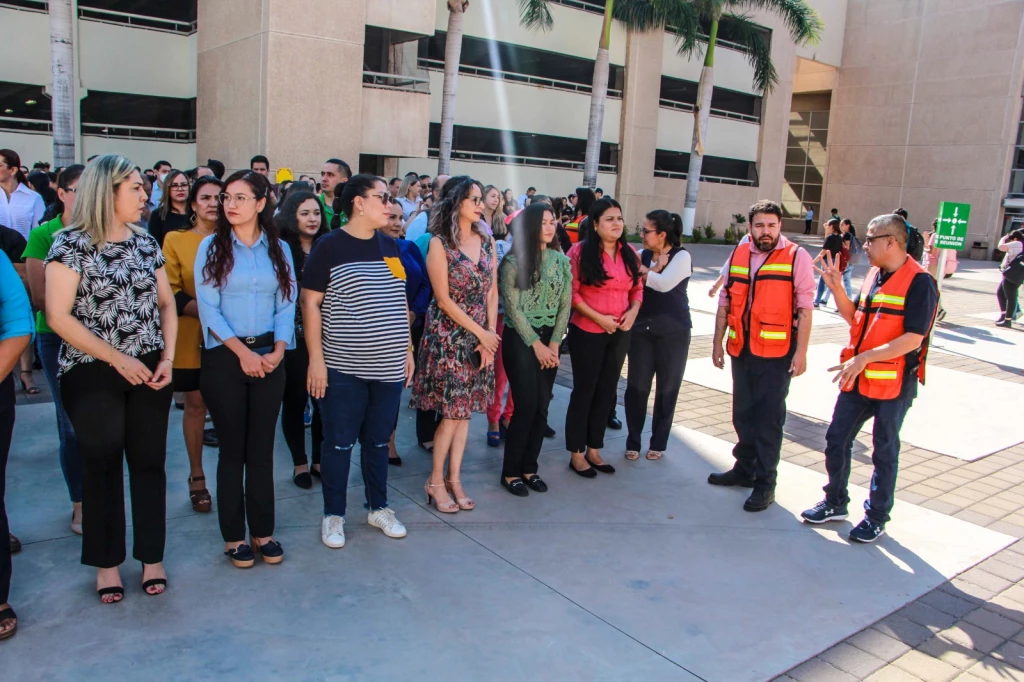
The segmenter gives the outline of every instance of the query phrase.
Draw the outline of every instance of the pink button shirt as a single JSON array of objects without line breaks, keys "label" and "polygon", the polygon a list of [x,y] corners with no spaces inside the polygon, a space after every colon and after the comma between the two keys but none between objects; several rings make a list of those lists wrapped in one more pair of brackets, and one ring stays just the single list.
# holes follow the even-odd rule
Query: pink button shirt
[{"label": "pink button shirt", "polygon": [[[794,289],[794,310],[804,309],[812,311],[814,297],[816,290],[812,260],[808,252],[801,247],[797,251],[793,267]],[[752,240],[749,245],[751,253],[750,266],[751,279],[767,259],[769,254],[761,251]],[[723,273],[727,278],[726,284],[722,288],[719,295],[719,307],[728,307],[728,268],[723,266]],[[787,248],[793,243],[781,234],[776,250]],[[751,286],[748,295],[752,295],[753,288]]]},{"label": "pink button shirt", "polygon": [[[615,317],[619,317],[625,313],[633,301],[642,301],[644,284],[643,279],[639,278],[635,284],[624,264],[621,255],[613,260],[605,250],[601,251],[604,270],[611,277],[600,286],[584,285],[579,280],[579,263],[581,243],[572,245],[567,255],[570,259],[573,277],[572,286],[572,303],[574,307],[580,302],[584,302],[599,313]],[[582,330],[593,333],[606,333],[597,323],[574,311],[570,322]]]}]

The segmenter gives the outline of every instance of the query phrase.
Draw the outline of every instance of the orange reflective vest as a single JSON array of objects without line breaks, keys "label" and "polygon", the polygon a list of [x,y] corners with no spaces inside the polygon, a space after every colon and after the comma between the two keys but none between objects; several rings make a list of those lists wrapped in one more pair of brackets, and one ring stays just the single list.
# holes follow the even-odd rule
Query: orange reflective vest
[{"label": "orange reflective vest", "polygon": [[[908,257],[904,265],[892,274],[869,301],[869,294],[880,272],[879,268],[872,267],[864,279],[850,331],[850,343],[841,352],[840,358],[842,363],[861,353],[891,342],[904,334],[904,315],[905,297],[915,276],[927,271],[912,258]],[[898,398],[902,390],[906,361],[904,355],[891,360],[869,363],[855,383],[860,393],[869,399],[886,400]],[[920,363],[917,369],[917,378],[923,386],[925,380],[925,364],[928,347],[928,334],[926,334],[920,352]],[[852,386],[842,390],[852,391]]]},{"label": "orange reflective vest", "polygon": [[783,358],[790,352],[793,343],[794,325],[794,298],[793,267],[799,245],[795,243],[786,248],[774,250],[752,278],[750,272],[751,253],[749,244],[740,244],[731,255],[727,288],[729,300],[727,353],[737,358],[746,346],[754,356],[766,358]]},{"label": "orange reflective vest", "polygon": [[579,242],[579,225],[583,218],[578,218],[563,226],[569,236],[570,242],[574,244]]}]

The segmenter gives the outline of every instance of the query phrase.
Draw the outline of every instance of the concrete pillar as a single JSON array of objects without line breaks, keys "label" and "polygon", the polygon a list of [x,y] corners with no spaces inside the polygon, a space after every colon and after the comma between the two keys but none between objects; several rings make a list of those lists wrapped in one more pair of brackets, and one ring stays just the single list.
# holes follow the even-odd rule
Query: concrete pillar
[{"label": "concrete pillar", "polygon": [[362,70],[367,0],[198,0],[197,159],[217,158],[231,170],[247,168],[250,157],[259,153],[267,155],[273,168],[290,167],[297,173],[318,173],[324,160],[338,156],[356,169],[362,140]]},{"label": "concrete pillar", "polygon": [[658,121],[663,53],[663,34],[660,30],[647,33],[629,33],[627,37],[625,78],[620,129],[620,153],[618,175],[615,197],[622,204],[626,228],[632,232],[642,222],[645,214],[656,207],[653,177],[657,144]]}]

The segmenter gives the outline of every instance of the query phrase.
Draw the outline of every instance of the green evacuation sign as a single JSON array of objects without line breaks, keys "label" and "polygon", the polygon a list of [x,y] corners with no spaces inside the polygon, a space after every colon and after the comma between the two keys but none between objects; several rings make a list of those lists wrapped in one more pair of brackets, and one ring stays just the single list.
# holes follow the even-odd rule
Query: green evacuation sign
[{"label": "green evacuation sign", "polygon": [[937,229],[934,242],[935,246],[946,249],[960,250],[964,249],[967,233],[967,229],[970,212],[970,205],[950,202],[940,202]]}]

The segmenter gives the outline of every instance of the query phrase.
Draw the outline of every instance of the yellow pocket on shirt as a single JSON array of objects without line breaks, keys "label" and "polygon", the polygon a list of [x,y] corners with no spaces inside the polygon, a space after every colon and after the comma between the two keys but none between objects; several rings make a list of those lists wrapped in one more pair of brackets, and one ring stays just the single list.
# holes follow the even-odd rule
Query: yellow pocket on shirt
[{"label": "yellow pocket on shirt", "polygon": [[399,279],[405,281],[407,277],[404,267],[401,262],[400,258],[394,257],[384,257],[385,263],[394,276]]}]

